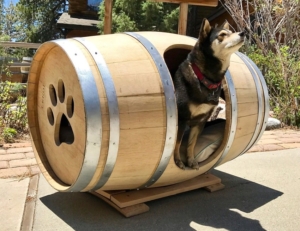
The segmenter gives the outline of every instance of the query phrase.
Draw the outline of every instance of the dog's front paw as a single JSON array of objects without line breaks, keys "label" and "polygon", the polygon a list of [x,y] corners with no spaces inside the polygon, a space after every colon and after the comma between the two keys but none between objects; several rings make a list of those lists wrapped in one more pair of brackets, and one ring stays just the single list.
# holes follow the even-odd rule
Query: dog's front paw
[{"label": "dog's front paw", "polygon": [[178,167],[184,170],[185,170],[185,166],[183,162],[181,160],[177,159],[175,159],[175,162]]},{"label": "dog's front paw", "polygon": [[190,168],[199,170],[198,160],[197,162],[197,160],[193,158],[189,158],[188,161],[188,165]]}]

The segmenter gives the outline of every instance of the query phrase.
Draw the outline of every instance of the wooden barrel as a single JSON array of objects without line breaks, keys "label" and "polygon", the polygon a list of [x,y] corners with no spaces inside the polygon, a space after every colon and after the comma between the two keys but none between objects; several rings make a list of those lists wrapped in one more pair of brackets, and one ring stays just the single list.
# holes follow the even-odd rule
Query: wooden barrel
[{"label": "wooden barrel", "polygon": [[33,58],[28,81],[28,116],[35,154],[38,164],[47,181],[58,191],[86,191],[99,189],[106,190],[132,189],[170,185],[193,178],[244,153],[258,140],[265,128],[268,115],[268,95],[265,82],[259,70],[244,54],[237,53],[232,56],[231,65],[223,84],[226,103],[226,121],[224,138],[219,148],[207,159],[200,163],[200,170],[182,170],[176,166],[173,156],[177,132],[177,111],[173,85],[171,76],[195,44],[195,39],[186,36],[157,32],[126,33],[51,41],[43,44],[38,50]]}]

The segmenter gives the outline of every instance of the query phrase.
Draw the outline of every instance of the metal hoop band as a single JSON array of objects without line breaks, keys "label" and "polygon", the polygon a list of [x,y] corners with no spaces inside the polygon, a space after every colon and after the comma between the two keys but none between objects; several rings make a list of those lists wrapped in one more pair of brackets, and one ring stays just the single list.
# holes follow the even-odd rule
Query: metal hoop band
[{"label": "metal hoop band", "polygon": [[158,180],[165,170],[170,160],[173,155],[174,148],[176,140],[177,128],[176,129],[177,123],[177,108],[172,79],[167,66],[163,58],[158,51],[150,41],[144,37],[136,33],[132,32],[124,33],[134,38],[140,42],[144,46],[151,56],[155,64],[160,75],[164,93],[165,94],[166,110],[167,131],[166,132],[165,144],[161,159],[155,171],[149,180],[138,188],[146,188],[152,185]]},{"label": "metal hoop band", "polygon": [[99,132],[102,130],[100,102],[98,97],[98,93],[92,72],[88,63],[84,55],[78,47],[71,43],[67,40],[56,40],[52,43],[56,43],[68,56],[78,76],[78,78],[82,92],[84,104],[84,108],[86,116],[86,127],[87,129],[85,153],[83,163],[79,174],[74,184],[65,190],[65,192],[77,192],[82,190],[89,184],[93,177],[98,164],[99,159],[99,155],[95,155],[95,153],[100,153],[101,147],[101,141]]},{"label": "metal hoop band", "polygon": [[[110,132],[109,143],[108,154],[105,166],[101,177],[97,184],[94,186],[93,190],[99,189],[105,185],[111,175],[115,165],[118,153],[119,145],[120,130],[119,111],[117,97],[113,81],[109,70],[103,57],[95,45],[89,42],[83,38],[74,38],[79,42],[87,49],[93,58],[97,66],[103,80],[105,90],[107,97],[109,114],[110,122]],[[99,154],[100,157],[100,151]]]},{"label": "metal hoop band", "polygon": [[230,133],[226,146],[221,156],[217,162],[216,162],[212,168],[214,168],[220,164],[226,156],[231,147],[235,136],[237,125],[237,117],[238,119],[237,110],[237,102],[235,86],[234,85],[231,74],[229,70],[226,71],[225,76],[227,83],[228,89],[230,94],[231,108],[231,120],[230,130],[229,128]]}]

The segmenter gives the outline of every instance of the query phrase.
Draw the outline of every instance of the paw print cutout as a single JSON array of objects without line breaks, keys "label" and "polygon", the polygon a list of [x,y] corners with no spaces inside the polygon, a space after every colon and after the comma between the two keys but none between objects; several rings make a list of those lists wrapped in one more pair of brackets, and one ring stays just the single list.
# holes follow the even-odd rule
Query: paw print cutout
[{"label": "paw print cutout", "polygon": [[[47,115],[48,121],[52,127],[54,125],[54,137],[56,145],[59,146],[64,143],[71,145],[74,141],[74,133],[70,122],[69,121],[72,117],[74,113],[74,101],[72,96],[66,97],[64,82],[60,78],[57,85],[57,91],[53,84],[49,84],[49,93],[51,102],[51,106],[47,108]],[[65,112],[60,112],[55,115],[54,110],[60,103],[65,107]]]}]

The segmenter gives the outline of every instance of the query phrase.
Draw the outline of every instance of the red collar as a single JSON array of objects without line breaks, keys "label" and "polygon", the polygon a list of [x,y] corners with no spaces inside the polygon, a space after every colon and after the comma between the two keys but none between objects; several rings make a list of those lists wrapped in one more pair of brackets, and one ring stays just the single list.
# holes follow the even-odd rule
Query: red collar
[{"label": "red collar", "polygon": [[201,83],[207,87],[209,89],[215,89],[219,87],[221,83],[221,81],[217,83],[214,83],[212,82],[203,75],[198,67],[195,63],[192,63],[192,69],[193,69],[195,74]]}]

